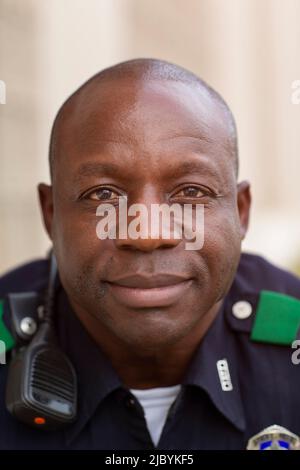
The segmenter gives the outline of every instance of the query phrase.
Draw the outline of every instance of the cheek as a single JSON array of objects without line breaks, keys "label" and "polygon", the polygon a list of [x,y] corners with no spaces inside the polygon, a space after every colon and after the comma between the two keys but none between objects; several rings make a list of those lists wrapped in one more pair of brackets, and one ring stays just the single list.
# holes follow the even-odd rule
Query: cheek
[{"label": "cheek", "polygon": [[204,235],[205,243],[218,253],[219,251],[223,252],[228,250],[233,251],[240,249],[241,243],[241,236],[239,215],[237,206],[232,204],[212,211],[207,210],[205,213],[204,222]]},{"label": "cheek", "polygon": [[222,277],[224,278],[224,282],[230,282],[233,276],[239,261],[241,250],[241,239],[238,215],[235,211],[232,211],[212,216],[207,216],[205,222],[205,238],[203,250],[203,254],[209,267],[212,277],[222,283]]},{"label": "cheek", "polygon": [[94,265],[96,261],[103,258],[108,251],[107,246],[109,240],[102,241],[97,237],[96,228],[98,220],[94,213],[82,214],[69,208],[64,208],[64,210],[57,211],[54,218],[53,231],[53,240],[54,250],[57,257],[58,261],[61,266],[67,266],[69,271],[77,271],[87,265]]}]

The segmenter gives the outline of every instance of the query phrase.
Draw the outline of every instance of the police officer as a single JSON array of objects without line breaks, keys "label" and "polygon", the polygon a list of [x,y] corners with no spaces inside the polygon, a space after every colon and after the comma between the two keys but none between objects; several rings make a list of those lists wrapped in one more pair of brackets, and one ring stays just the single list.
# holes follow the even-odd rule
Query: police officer
[{"label": "police officer", "polygon": [[[74,93],[62,106],[53,125],[50,149],[51,186],[39,184],[39,194],[45,227],[53,245],[52,259],[32,262],[3,276],[0,281],[1,314],[0,337],[6,348],[6,364],[0,365],[0,430],[0,449],[110,449],[115,450],[238,449],[295,448],[299,446],[300,423],[299,370],[292,360],[292,343],[296,339],[300,318],[300,283],[297,278],[256,256],[241,253],[241,243],[247,231],[250,205],[250,191],[248,182],[237,183],[238,155],[235,123],[229,108],[219,95],[195,75],[177,66],[159,60],[141,59],[122,63],[98,73]],[[201,205],[204,209],[204,243],[200,250],[186,250],[183,238],[156,236],[97,237],[97,209],[108,203],[119,211],[119,202],[124,196],[129,205],[139,203],[148,208],[156,204]],[[54,275],[55,258],[59,273]]]}]

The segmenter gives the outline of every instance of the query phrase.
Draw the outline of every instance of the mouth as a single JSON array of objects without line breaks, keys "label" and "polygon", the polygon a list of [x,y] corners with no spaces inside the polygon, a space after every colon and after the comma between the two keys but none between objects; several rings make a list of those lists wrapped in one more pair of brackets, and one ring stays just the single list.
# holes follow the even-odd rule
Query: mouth
[{"label": "mouth", "polygon": [[162,275],[144,276],[135,275],[111,281],[106,281],[109,287],[111,294],[117,302],[130,308],[142,308],[165,307],[169,306],[179,301],[186,293],[194,279],[167,274]]}]

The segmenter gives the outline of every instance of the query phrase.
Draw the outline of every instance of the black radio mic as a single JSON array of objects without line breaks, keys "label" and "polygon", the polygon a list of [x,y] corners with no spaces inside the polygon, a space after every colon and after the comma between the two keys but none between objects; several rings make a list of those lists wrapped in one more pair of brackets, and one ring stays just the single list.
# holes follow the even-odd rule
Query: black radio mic
[{"label": "black radio mic", "polygon": [[[20,421],[40,429],[51,430],[58,429],[72,422],[76,418],[77,406],[77,385],[76,374],[72,364],[65,354],[60,348],[56,337],[53,319],[55,282],[57,274],[57,268],[55,256],[51,252],[49,281],[44,314],[37,331],[29,344],[20,344],[14,351],[9,367],[6,391],[6,406],[9,412]],[[11,309],[17,309],[15,317],[22,318],[22,294],[18,294],[18,302],[11,302]],[[24,299],[29,295],[25,292]]]}]

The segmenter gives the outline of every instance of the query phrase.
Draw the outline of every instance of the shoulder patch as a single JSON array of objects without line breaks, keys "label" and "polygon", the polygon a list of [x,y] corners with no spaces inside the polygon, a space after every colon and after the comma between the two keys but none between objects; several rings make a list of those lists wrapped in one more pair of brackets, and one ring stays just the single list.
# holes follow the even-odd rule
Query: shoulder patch
[{"label": "shoulder patch", "polygon": [[0,300],[0,341],[4,342],[5,346],[5,350],[8,351],[14,347],[15,343],[14,339],[9,331],[5,325],[3,320],[4,308],[4,302]]},{"label": "shoulder patch", "polygon": [[300,300],[293,297],[276,292],[263,290],[260,295],[253,327],[251,333],[251,340],[253,341],[283,345],[290,345],[296,339],[298,330],[300,326]]}]

